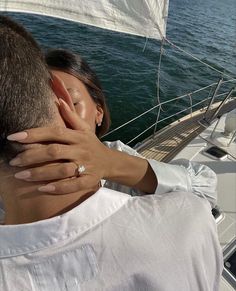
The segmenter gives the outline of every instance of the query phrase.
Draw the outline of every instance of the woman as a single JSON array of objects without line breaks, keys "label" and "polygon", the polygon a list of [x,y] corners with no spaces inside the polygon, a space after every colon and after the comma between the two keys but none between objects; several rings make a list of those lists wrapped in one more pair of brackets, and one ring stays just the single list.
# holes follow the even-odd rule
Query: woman
[{"label": "woman", "polygon": [[[18,142],[29,143],[38,143],[48,141],[57,143],[55,147],[40,148],[29,145],[26,151],[18,155],[10,164],[14,166],[27,166],[30,170],[17,173],[14,177],[30,181],[55,181],[39,188],[39,191],[61,194],[74,192],[82,188],[96,188],[102,179],[105,187],[135,195],[143,193],[156,193],[160,194],[172,191],[183,191],[194,192],[198,195],[208,196],[208,200],[215,202],[210,198],[215,190],[215,175],[208,167],[191,163],[187,161],[180,161],[178,165],[171,165],[152,160],[143,159],[138,153],[120,141],[101,143],[98,138],[108,131],[110,119],[102,88],[96,75],[80,56],[61,49],[49,51],[46,55],[46,61],[55,79],[63,81],[66,94],[65,100],[59,99],[59,105],[60,111],[69,128],[58,132],[50,128],[33,129],[27,130],[27,138]],[[41,162],[54,162],[53,167],[39,167],[29,168]],[[78,179],[69,179],[75,176],[77,169]],[[53,154],[55,149],[61,154]]]}]

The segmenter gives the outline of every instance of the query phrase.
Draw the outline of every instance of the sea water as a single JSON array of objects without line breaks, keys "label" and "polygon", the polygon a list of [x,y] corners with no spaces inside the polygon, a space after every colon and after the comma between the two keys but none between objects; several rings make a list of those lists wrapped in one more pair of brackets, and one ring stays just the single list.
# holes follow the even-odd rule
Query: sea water
[{"label": "sea water", "polygon": [[[102,83],[110,110],[113,129],[156,105],[157,99],[157,92],[156,85],[160,43],[159,41],[113,32],[63,20],[43,16],[11,13],[10,15],[25,25],[33,34],[44,49],[55,48],[66,48],[78,53],[94,68]],[[236,77],[236,0],[170,0],[169,13],[167,27],[167,38],[188,52],[219,70],[233,77]],[[208,85],[218,80],[221,75],[186,55],[172,48],[168,45],[164,46],[160,76],[160,100],[165,101]],[[107,140],[119,139],[126,143],[156,121],[156,109],[128,126],[119,130],[110,136],[106,137]],[[162,107],[161,118],[170,116],[190,105],[190,101],[188,97]],[[213,92],[205,91],[194,96],[192,102],[196,102],[210,96]],[[159,128],[183,115],[176,115],[175,117],[167,120],[165,124],[160,124]],[[134,144],[153,132],[149,131],[133,143]]]}]

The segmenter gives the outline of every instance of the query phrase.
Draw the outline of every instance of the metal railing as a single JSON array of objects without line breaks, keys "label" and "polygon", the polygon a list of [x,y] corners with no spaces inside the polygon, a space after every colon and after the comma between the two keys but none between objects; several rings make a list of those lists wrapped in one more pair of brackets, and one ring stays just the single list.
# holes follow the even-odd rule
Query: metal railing
[{"label": "metal railing", "polygon": [[[135,117],[131,119],[105,134],[103,137],[106,137],[115,132],[129,125],[144,116],[151,113],[156,109],[160,109],[156,111],[156,122],[152,124],[147,128],[138,134],[133,138],[125,144],[129,144],[133,142],[149,130],[154,127],[156,129],[158,124],[181,114],[189,110],[191,115],[193,113],[193,109],[203,103],[202,109],[207,113],[211,106],[214,101],[220,97],[224,97],[229,94],[229,90],[219,94],[217,94],[221,86],[228,83],[236,85],[236,79],[232,79],[224,81],[222,79],[209,85],[196,90],[174,98],[161,102],[149,109]],[[174,103],[176,105],[177,101],[183,100],[184,99],[188,99],[188,103],[190,103],[190,106],[161,119],[158,118],[158,113],[163,105]],[[216,86],[213,95],[209,97],[209,91],[206,98],[193,104],[193,98],[196,94],[204,91],[210,88],[210,94],[214,86]],[[156,130],[154,130],[153,135],[155,134]],[[235,88],[231,89],[232,92]]]}]

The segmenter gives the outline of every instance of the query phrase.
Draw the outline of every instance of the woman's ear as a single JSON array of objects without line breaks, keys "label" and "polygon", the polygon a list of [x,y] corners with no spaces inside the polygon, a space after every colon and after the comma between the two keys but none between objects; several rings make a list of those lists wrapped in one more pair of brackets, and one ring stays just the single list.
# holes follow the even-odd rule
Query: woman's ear
[{"label": "woman's ear", "polygon": [[100,104],[97,104],[96,107],[96,112],[95,121],[97,126],[101,126],[103,119],[104,113],[103,109]]},{"label": "woman's ear", "polygon": [[51,84],[50,84],[53,91],[59,100],[60,97],[62,99],[68,104],[72,111],[76,111],[75,110],[72,99],[64,84],[64,82],[57,76],[53,73],[51,71]]}]

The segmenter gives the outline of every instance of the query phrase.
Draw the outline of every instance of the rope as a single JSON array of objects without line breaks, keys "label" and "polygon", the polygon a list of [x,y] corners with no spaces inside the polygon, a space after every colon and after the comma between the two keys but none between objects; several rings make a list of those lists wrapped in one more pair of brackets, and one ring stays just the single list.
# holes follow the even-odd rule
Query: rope
[{"label": "rope", "polygon": [[[174,113],[174,114],[163,119],[158,121],[158,124],[163,121],[167,120],[175,116],[188,110],[192,108],[191,107],[187,107],[189,108],[186,108],[176,113]],[[126,144],[129,144],[142,135],[152,127],[157,124],[155,123],[154,123],[145,130],[138,135],[133,138],[134,139],[129,140]]]},{"label": "rope", "polygon": [[152,128],[156,123],[153,123],[153,124],[139,134],[132,139],[127,142],[126,144],[128,145],[142,135]]},{"label": "rope", "polygon": [[103,134],[102,138],[108,135],[109,135],[114,132],[118,130],[126,125],[127,125],[132,122],[136,120],[144,115],[145,115],[159,106],[160,105],[157,105],[153,107],[139,115],[133,118],[125,123],[110,131],[104,135]]},{"label": "rope", "polygon": [[215,71],[221,74],[222,75],[226,76],[230,78],[235,78],[230,75],[223,72],[208,64],[192,54],[188,52],[176,45],[166,38],[165,37],[165,41],[171,45],[171,46],[180,51],[184,53],[201,63]]},{"label": "rope", "polygon": [[[196,90],[188,93],[171,99],[163,102],[154,106],[153,107],[149,109],[137,116],[124,123],[102,136],[103,137],[107,136],[132,122],[143,116],[152,111],[159,106],[162,105],[172,102],[185,97],[191,94],[191,95],[202,91],[213,86],[217,84],[217,82],[215,82],[209,85]],[[230,79],[232,80],[223,81],[222,84],[236,81],[236,79]],[[205,99],[200,102],[207,100]],[[194,108],[194,105],[193,106]]]},{"label": "rope", "polygon": [[192,112],[193,114],[192,107],[193,107],[192,96],[191,94],[188,94],[190,103],[190,110],[191,116],[192,118]]},{"label": "rope", "polygon": [[157,80],[156,84],[157,96],[157,105],[161,105],[158,108],[156,119],[155,125],[154,129],[153,134],[154,135],[156,131],[158,121],[160,116],[160,112],[163,111],[162,106],[160,100],[160,77],[161,67],[162,55],[164,51],[164,48],[165,40],[166,39],[162,38],[160,50],[159,61],[158,65]]},{"label": "rope", "polygon": [[143,50],[142,52],[144,52],[146,48],[148,41],[148,37],[146,37],[146,38]]},{"label": "rope", "polygon": [[[160,101],[160,79],[161,67],[162,57],[164,50],[165,39],[163,38],[161,42],[160,53],[158,66],[157,79],[156,85],[157,93],[157,104],[158,104],[162,103]],[[161,107],[163,106],[160,106],[160,109],[163,111]]]},{"label": "rope", "polygon": [[[190,56],[194,59],[208,67],[215,71],[216,71],[222,75],[232,78],[231,76],[223,72],[204,62],[195,56],[190,53],[187,52],[181,48],[174,44],[169,40],[162,35],[161,34],[162,38],[160,50],[160,54],[158,66],[157,79],[157,84],[156,82],[157,88],[157,104],[161,104],[160,105],[158,108],[157,116],[156,121],[156,125],[154,129],[153,134],[155,134],[157,127],[157,123],[159,119],[161,110],[163,112],[167,112],[167,110],[164,110],[162,105],[160,101],[160,77],[161,67],[162,55],[164,51],[164,45],[166,40],[170,45],[175,48],[179,50]],[[191,93],[189,93],[189,96],[191,96]],[[192,100],[189,101],[192,102]]]}]

